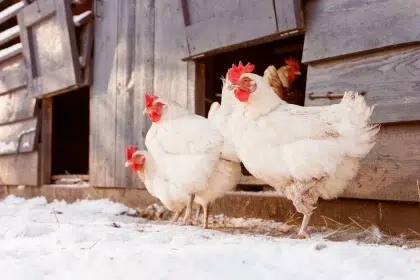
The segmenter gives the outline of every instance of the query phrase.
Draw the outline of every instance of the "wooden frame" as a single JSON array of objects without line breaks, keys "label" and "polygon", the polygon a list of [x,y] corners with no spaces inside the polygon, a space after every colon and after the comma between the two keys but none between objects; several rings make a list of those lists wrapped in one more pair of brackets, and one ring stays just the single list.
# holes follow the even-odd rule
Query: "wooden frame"
[{"label": "wooden frame", "polygon": [[52,165],[51,167],[52,159],[51,157],[52,153],[52,107],[53,105],[52,98],[46,98],[41,100],[41,110],[40,114],[41,132],[40,134],[41,142],[39,149],[40,154],[39,159],[39,166],[43,168],[39,168],[39,185],[45,185],[51,183],[51,175]]},{"label": "wooden frame", "polygon": [[[71,14],[70,5],[67,0],[59,0],[53,1],[43,0],[39,0],[30,4],[21,10],[18,14],[18,20],[20,28],[24,57],[27,68],[28,86],[36,98],[48,96],[59,93],[69,88],[81,85],[83,81],[79,61],[74,27]],[[54,37],[56,41],[51,42],[51,38],[46,37],[55,31]],[[48,55],[53,48],[57,52],[50,56]],[[53,69],[47,68],[53,64]],[[50,30],[42,30],[46,28],[50,28]],[[54,62],[47,59],[52,59],[53,56]],[[54,67],[60,64],[60,68]],[[62,60],[57,63],[57,59]],[[36,34],[38,30],[42,31]],[[42,45],[46,43],[50,45]]]},{"label": "wooden frame", "polygon": [[[256,41],[270,41],[275,39],[276,34],[280,35],[285,33],[303,28],[303,22],[301,6],[301,0],[266,0],[232,1],[222,2],[225,0],[209,1],[196,1],[191,5],[192,0],[179,0],[181,3],[185,29],[186,39],[190,56],[196,56],[203,53],[236,45],[245,43],[249,44]],[[220,8],[214,8],[213,5],[220,6]]]}]

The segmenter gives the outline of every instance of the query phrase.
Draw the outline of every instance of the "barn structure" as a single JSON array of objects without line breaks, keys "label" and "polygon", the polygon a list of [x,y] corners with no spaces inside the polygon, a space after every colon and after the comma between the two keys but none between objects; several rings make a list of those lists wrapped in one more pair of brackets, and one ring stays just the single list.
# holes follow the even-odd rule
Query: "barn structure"
[{"label": "barn structure", "polygon": [[[60,198],[71,200],[89,195],[95,197],[108,197],[133,205],[143,205],[152,201],[138,178],[124,166],[126,145],[131,144],[144,145],[144,138],[150,124],[143,114],[143,93],[149,91],[170,98],[191,111],[205,116],[212,101],[220,101],[221,77],[230,65],[240,60],[254,63],[259,75],[270,65],[281,66],[286,57],[293,56],[303,63],[302,75],[296,86],[301,94],[296,103],[303,106],[316,106],[336,103],[343,92],[348,89],[363,91],[369,104],[377,104],[372,121],[383,124],[376,146],[364,161],[359,174],[340,200],[320,202],[316,215],[326,215],[341,221],[352,215],[368,218],[392,231],[401,231],[408,227],[420,230],[420,185],[420,10],[420,2],[416,0],[246,0],[52,0],[0,0],[0,196],[12,193],[25,196],[44,195],[49,199]],[[289,215],[293,208],[290,202],[273,194],[259,181],[245,173],[236,191],[217,202],[214,209],[236,215],[281,219]]]}]

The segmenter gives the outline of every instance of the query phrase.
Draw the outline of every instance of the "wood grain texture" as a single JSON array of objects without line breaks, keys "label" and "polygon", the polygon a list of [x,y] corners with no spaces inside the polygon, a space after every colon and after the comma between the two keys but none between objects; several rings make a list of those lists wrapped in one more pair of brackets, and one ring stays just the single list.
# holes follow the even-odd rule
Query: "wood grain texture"
[{"label": "wood grain texture", "polygon": [[12,18],[22,9],[24,5],[22,2],[18,2],[8,7],[0,12],[0,24],[3,23]]},{"label": "wood grain texture", "polygon": [[305,63],[343,55],[366,51],[378,48],[390,47],[396,45],[420,41],[420,29],[419,4],[418,0],[373,0],[369,1],[351,0],[311,0],[306,2],[306,30],[304,48],[302,60]]},{"label": "wood grain texture", "polygon": [[340,99],[318,99],[310,100],[307,95],[312,92],[317,93],[325,93],[328,91],[336,91],[355,90],[368,92],[365,96],[369,105],[377,104],[372,117],[372,121],[376,123],[390,123],[395,122],[420,120],[420,85],[419,81],[420,73],[420,47],[406,47],[398,50],[383,51],[370,55],[365,55],[348,59],[313,65],[308,66],[305,106],[313,106],[334,104],[340,102]]},{"label": "wood grain texture", "polygon": [[82,79],[73,20],[69,4],[66,0],[49,1],[45,0],[39,0],[22,9],[18,14],[18,19],[25,62],[27,67],[28,86],[34,97],[42,97],[78,85],[82,84]]},{"label": "wood grain texture", "polygon": [[0,156],[0,185],[23,185],[38,186],[38,152],[32,152],[16,155]]},{"label": "wood grain texture", "polygon": [[0,155],[17,153],[33,151],[35,146],[36,131],[38,122],[37,118],[32,118],[27,120],[26,120],[9,124],[0,125]]},{"label": "wood grain texture", "polygon": [[185,34],[184,24],[180,1],[165,0],[155,1],[155,50],[154,55],[155,59],[154,66],[154,93],[160,95],[173,101],[186,108],[187,108],[187,81],[188,71],[186,62],[180,60],[188,55],[188,51]]},{"label": "wood grain texture", "polygon": [[24,86],[26,85],[26,74],[25,67],[21,54],[0,63],[0,94],[2,94]]},{"label": "wood grain texture", "polygon": [[2,63],[7,60],[18,55],[21,55],[22,53],[22,44],[20,43],[18,43],[11,46],[0,50],[0,63]]},{"label": "wood grain texture", "polygon": [[39,181],[39,185],[51,184],[52,166],[52,118],[53,102],[52,98],[45,98],[41,100],[41,119],[40,117],[41,125],[41,139],[39,153]]},{"label": "wood grain texture", "polygon": [[89,169],[90,183],[95,186],[115,186],[115,160],[116,114],[116,74],[115,70],[116,58],[115,52],[117,47],[117,35],[118,1],[95,1],[95,11],[98,16],[94,18],[95,30],[94,63],[93,82],[91,89],[90,110],[90,142]]},{"label": "wood grain texture", "polygon": [[[155,19],[154,0],[145,0],[140,2],[138,0],[136,5],[135,34],[135,55],[134,59],[135,63],[135,67],[133,73],[134,86],[133,97],[133,112],[132,143],[143,149],[145,148],[145,137],[147,132],[151,125],[151,122],[147,116],[143,115],[144,101],[144,92],[153,92],[154,80],[154,33]],[[132,174],[133,178],[131,187],[137,187],[144,188],[144,185],[136,174]]]},{"label": "wood grain texture", "polygon": [[196,70],[197,65],[196,61],[191,60],[187,61],[187,108],[189,112],[194,113],[196,112],[196,99],[195,97],[199,94],[200,94],[204,95],[204,91],[204,87],[200,89],[203,91],[203,92],[197,93],[199,92],[196,92],[197,87],[196,89],[197,78],[199,78],[196,74],[197,68]]},{"label": "wood grain texture", "polygon": [[383,125],[377,139],[377,143],[369,155],[364,159],[359,173],[351,185],[342,196],[343,197],[385,200],[404,201],[419,202],[419,196],[417,182],[420,172],[420,155],[419,151],[420,135],[420,122],[408,124],[395,124]]},{"label": "wood grain texture", "polygon": [[278,31],[275,12],[272,0],[257,0],[243,1],[223,0],[203,1],[185,0],[187,3],[183,6],[188,10],[184,11],[185,20],[189,18],[190,22],[186,21],[186,34],[189,47],[190,55],[195,55],[224,47],[241,43],[274,34]]},{"label": "wood grain texture", "polygon": [[303,16],[302,5],[301,0],[274,0],[275,9],[277,25],[278,32],[284,32],[296,29],[300,29],[304,28],[304,21]]},{"label": "wood grain texture", "polygon": [[117,20],[118,43],[116,51],[116,63],[115,67],[116,75],[116,116],[115,155],[115,186],[131,186],[134,175],[131,169],[125,167],[126,155],[125,149],[128,145],[133,143],[133,118],[134,110],[141,110],[136,108],[133,102],[134,83],[133,76],[135,49],[135,30],[136,4],[135,0],[118,1],[118,22]]},{"label": "wood grain texture", "polygon": [[0,96],[0,124],[3,123],[13,122],[19,120],[32,117],[34,116],[35,100],[25,87],[7,93]]}]

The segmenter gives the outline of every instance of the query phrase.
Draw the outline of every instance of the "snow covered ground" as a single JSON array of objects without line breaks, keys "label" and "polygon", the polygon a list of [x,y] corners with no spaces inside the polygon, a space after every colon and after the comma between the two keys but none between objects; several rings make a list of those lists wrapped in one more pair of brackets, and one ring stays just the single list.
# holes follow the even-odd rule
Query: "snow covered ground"
[{"label": "snow covered ground", "polygon": [[288,280],[309,279],[313,280],[382,279],[420,279],[420,249],[404,249],[400,247],[365,245],[358,245],[354,242],[339,243],[319,240],[296,240],[292,239],[230,234],[193,227],[173,226],[118,214],[132,211],[125,206],[104,200],[86,201],[70,204],[59,202],[48,204],[44,197],[27,200],[10,196],[0,202],[0,278],[5,280],[70,279],[104,279],[195,279],[199,280],[214,279],[281,279]]}]

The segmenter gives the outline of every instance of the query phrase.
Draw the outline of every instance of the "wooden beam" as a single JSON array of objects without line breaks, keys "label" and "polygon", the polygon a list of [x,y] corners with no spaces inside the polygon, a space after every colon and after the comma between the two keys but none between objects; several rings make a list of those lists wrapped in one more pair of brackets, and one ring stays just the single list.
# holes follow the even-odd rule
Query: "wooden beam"
[{"label": "wooden beam", "polygon": [[29,153],[24,153],[16,155],[12,155],[0,156],[0,185],[27,185],[36,186],[38,183],[38,152],[33,152]]},{"label": "wooden beam", "polygon": [[115,186],[115,135],[116,115],[115,111],[116,105],[116,81],[115,66],[116,60],[115,53],[118,41],[117,32],[118,8],[118,1],[95,1],[95,13],[102,16],[94,18],[95,32],[94,65],[93,82],[91,89],[90,108],[90,133],[89,170],[90,180],[92,185],[108,187]]},{"label": "wooden beam", "polygon": [[41,100],[41,116],[40,120],[41,124],[41,139],[39,151],[40,154],[39,159],[39,166],[41,167],[39,170],[39,185],[51,184],[52,157],[52,115],[53,103],[52,98],[45,98]]},{"label": "wooden beam", "polygon": [[24,7],[24,3],[22,2],[17,2],[17,3],[7,8],[0,12],[0,25],[13,17],[15,17],[22,8]]},{"label": "wooden beam", "polygon": [[22,45],[23,44],[19,43],[4,49],[1,49],[0,52],[0,63],[7,60],[12,57],[22,53]]},{"label": "wooden beam", "polygon": [[89,21],[84,27],[83,25],[83,29],[81,32],[79,37],[80,43],[80,48],[79,52],[80,56],[80,64],[81,68],[85,68],[88,64],[88,60],[90,60],[93,45],[94,31],[93,26],[93,22]]},{"label": "wooden beam", "polygon": [[19,26],[16,25],[8,29],[7,29],[0,33],[0,46],[18,37],[19,37]]}]

